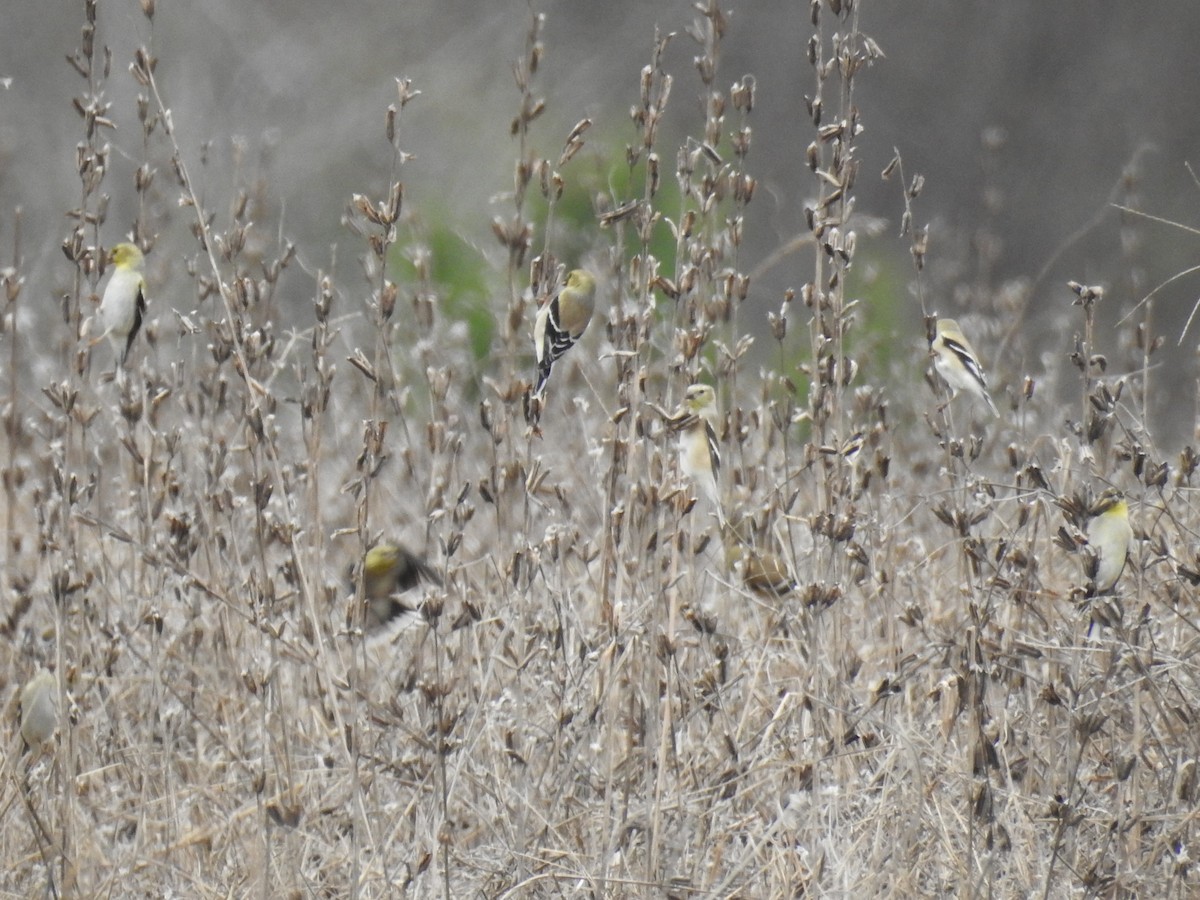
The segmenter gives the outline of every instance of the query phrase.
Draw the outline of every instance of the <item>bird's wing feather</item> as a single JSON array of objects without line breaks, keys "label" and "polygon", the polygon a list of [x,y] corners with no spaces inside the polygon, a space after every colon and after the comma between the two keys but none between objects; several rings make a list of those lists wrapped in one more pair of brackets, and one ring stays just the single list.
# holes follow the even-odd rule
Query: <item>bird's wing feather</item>
[{"label": "bird's wing feather", "polygon": [[710,422],[705,420],[704,425],[708,451],[712,470],[714,478],[718,476],[721,464],[718,440],[714,429]]},{"label": "bird's wing feather", "polygon": [[135,305],[133,323],[127,336],[122,356],[122,363],[124,363],[130,351],[132,345],[141,328],[146,308],[144,281],[139,281]]},{"label": "bird's wing feather", "polygon": [[943,336],[943,343],[948,350],[955,355],[969,373],[982,387],[987,388],[986,378],[977,359],[968,347],[952,338]]}]

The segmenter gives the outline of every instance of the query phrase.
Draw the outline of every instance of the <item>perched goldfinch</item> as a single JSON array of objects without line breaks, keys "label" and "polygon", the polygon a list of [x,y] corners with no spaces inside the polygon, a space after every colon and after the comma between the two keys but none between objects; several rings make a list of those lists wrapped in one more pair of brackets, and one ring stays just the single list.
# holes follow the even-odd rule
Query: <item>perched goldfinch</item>
[{"label": "perched goldfinch", "polygon": [[797,588],[797,583],[784,559],[775,553],[741,545],[729,548],[726,553],[728,563],[733,573],[739,577],[747,588],[765,598],[777,598],[789,595]]},{"label": "perched goldfinch", "polygon": [[365,620],[366,630],[375,630],[402,615],[415,612],[415,608],[401,601],[397,596],[414,588],[422,580],[441,585],[441,576],[421,558],[402,547],[385,542],[377,545],[368,550],[362,563],[363,593],[367,606]]},{"label": "perched goldfinch", "polygon": [[1093,517],[1088,524],[1086,534],[1089,547],[1095,558],[1094,571],[1088,571],[1091,581],[1087,593],[1088,598],[1112,592],[1124,568],[1133,543],[1133,531],[1129,521],[1127,502],[1117,490],[1109,489],[1104,492],[1092,507]]},{"label": "perched goldfinch", "polygon": [[113,342],[119,365],[123,366],[133,342],[140,329],[145,311],[145,283],[142,273],[144,258],[140,249],[133,243],[119,243],[112,250],[110,258],[114,266],[114,270],[104,291],[97,315],[102,332],[100,337],[106,337]]},{"label": "perched goldfinch", "polygon": [[[751,591],[767,599],[783,597],[793,592],[798,585],[782,555],[774,550],[768,549],[755,539],[753,525],[749,518],[742,518],[735,524],[723,526],[721,532],[725,550],[726,564],[730,571]],[[778,548],[778,541],[771,541]]]},{"label": "perched goldfinch", "polygon": [[720,499],[717,479],[719,475],[720,459],[715,423],[717,412],[714,388],[705,384],[693,384],[686,389],[682,413],[674,422],[681,433],[679,445],[681,471],[702,489],[720,516]]},{"label": "perched goldfinch", "polygon": [[960,391],[965,391],[985,402],[993,414],[999,416],[999,411],[988,394],[986,378],[976,352],[953,319],[939,318],[936,324],[936,333],[930,347],[935,369],[949,387],[953,397]]},{"label": "perched goldfinch", "polygon": [[36,753],[53,736],[58,723],[58,691],[57,680],[54,674],[42,668],[24,687],[20,695],[21,725],[21,734],[27,748]]},{"label": "perched goldfinch", "polygon": [[540,398],[550,375],[553,363],[577,342],[589,324],[594,309],[595,279],[591,273],[582,268],[570,271],[565,285],[541,307],[536,316],[534,327],[534,340],[537,365],[537,378],[533,393],[534,398]]}]

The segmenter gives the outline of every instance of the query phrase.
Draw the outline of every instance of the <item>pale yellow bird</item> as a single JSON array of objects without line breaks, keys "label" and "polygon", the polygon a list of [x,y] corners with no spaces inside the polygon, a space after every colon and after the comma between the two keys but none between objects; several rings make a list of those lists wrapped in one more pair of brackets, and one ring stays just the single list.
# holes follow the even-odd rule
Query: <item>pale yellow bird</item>
[{"label": "pale yellow bird", "polygon": [[696,383],[687,388],[681,414],[675,420],[675,427],[680,430],[679,452],[681,471],[698,486],[710,500],[720,517],[721,510],[718,480],[720,469],[720,452],[715,428],[717,412],[715,391],[710,385]]},{"label": "pale yellow bird", "polygon": [[930,347],[935,369],[951,390],[952,396],[962,390],[985,402],[993,414],[998,416],[999,412],[988,392],[986,378],[978,356],[973,347],[961,331],[955,319],[939,318],[936,324],[936,332]]},{"label": "pale yellow bird", "polygon": [[133,243],[119,243],[112,250],[110,258],[113,265],[113,272],[104,291],[97,315],[102,332],[98,338],[107,337],[113,344],[119,365],[124,365],[132,344],[140,329],[146,307],[144,278],[142,272],[144,257],[140,249]]},{"label": "pale yellow bird", "polygon": [[36,752],[53,736],[58,724],[58,688],[56,676],[43,668],[25,685],[20,695],[21,723],[20,727],[23,740],[29,749]]},{"label": "pale yellow bird", "polygon": [[425,560],[401,546],[385,542],[368,549],[362,564],[363,594],[367,605],[365,623],[367,630],[374,630],[387,624],[400,616],[416,612],[416,608],[403,601],[397,596],[414,588],[423,580],[441,586],[442,580],[438,572],[427,564]]},{"label": "pale yellow bird", "polygon": [[1104,492],[1091,509],[1093,517],[1088,524],[1086,533],[1089,547],[1095,558],[1094,571],[1088,573],[1092,579],[1086,594],[1090,597],[1105,594],[1113,590],[1125,567],[1133,545],[1133,531],[1129,521],[1127,500],[1117,491],[1111,488]]},{"label": "pale yellow bird", "polygon": [[578,341],[588,326],[594,311],[595,279],[587,270],[581,268],[570,271],[564,286],[541,306],[535,319],[533,335],[537,365],[537,377],[532,397],[540,398],[550,375],[553,364]]}]

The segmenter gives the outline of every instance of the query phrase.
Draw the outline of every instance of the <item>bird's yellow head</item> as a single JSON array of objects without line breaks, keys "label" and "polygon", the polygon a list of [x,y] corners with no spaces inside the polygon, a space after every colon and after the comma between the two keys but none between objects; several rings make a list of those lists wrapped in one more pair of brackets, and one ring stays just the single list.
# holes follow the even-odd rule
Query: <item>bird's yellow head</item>
[{"label": "bird's yellow head", "polygon": [[956,320],[948,318],[938,318],[936,322],[935,338],[946,338],[948,337],[961,343],[963,340],[962,333]]},{"label": "bird's yellow head", "polygon": [[571,289],[590,292],[594,290],[595,286],[595,280],[593,275],[588,271],[584,269],[574,269],[567,275],[566,287]]},{"label": "bird's yellow head", "polygon": [[144,259],[142,251],[133,243],[122,242],[111,249],[110,259],[118,268],[137,269],[141,267]]},{"label": "bird's yellow head", "polygon": [[712,410],[715,406],[715,390],[708,384],[693,384],[687,388],[685,395],[685,404],[689,412],[696,414],[703,414]]},{"label": "bird's yellow head", "polygon": [[398,547],[385,543],[374,546],[368,550],[364,560],[364,569],[368,577],[384,577],[394,570],[400,560],[400,551]]},{"label": "bird's yellow head", "polygon": [[1124,496],[1117,489],[1109,488],[1104,491],[1091,507],[1090,512],[1093,516],[1128,517],[1128,505]]}]

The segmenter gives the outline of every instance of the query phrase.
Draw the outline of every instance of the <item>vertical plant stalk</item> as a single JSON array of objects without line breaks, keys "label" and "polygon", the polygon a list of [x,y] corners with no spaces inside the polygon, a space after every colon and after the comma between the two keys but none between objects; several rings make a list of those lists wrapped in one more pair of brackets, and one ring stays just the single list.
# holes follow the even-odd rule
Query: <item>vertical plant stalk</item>
[{"label": "vertical plant stalk", "polygon": [[[18,546],[18,531],[16,517],[18,506],[17,484],[25,479],[18,465],[18,450],[28,443],[20,426],[21,419],[19,406],[21,365],[20,346],[21,336],[18,332],[20,306],[18,301],[25,280],[20,274],[24,265],[21,240],[22,213],[19,207],[12,216],[13,228],[12,263],[0,270],[0,288],[3,292],[5,307],[3,315],[7,326],[9,346],[7,370],[8,384],[8,398],[4,418],[4,430],[7,438],[6,455],[2,472],[3,486],[6,505],[4,541],[6,558],[11,558]],[[13,585],[11,567],[6,565],[0,573],[0,596],[9,597]]]},{"label": "vertical plant stalk", "polygon": [[[529,186],[540,167],[530,146],[529,133],[531,125],[545,110],[545,99],[535,96],[533,86],[544,52],[541,35],[545,22],[545,14],[532,13],[526,37],[524,55],[513,64],[513,73],[521,98],[519,110],[511,125],[511,133],[518,141],[518,155],[514,175],[513,212],[507,220],[497,216],[492,223],[493,232],[507,252],[508,306],[503,333],[502,369],[500,376],[502,383],[513,379],[519,349],[527,339],[527,329],[523,283],[525,261],[533,240],[533,225],[528,219],[525,208]],[[531,285],[533,297],[542,296],[553,284],[557,274],[555,265],[535,266]]]},{"label": "vertical plant stalk", "polygon": [[[108,166],[108,146],[101,134],[114,126],[108,115],[110,105],[103,97],[111,66],[111,51],[97,48],[97,0],[83,0],[85,21],[79,46],[67,60],[86,83],[82,93],[72,102],[84,125],[85,139],[76,146],[75,162],[81,189],[79,206],[67,214],[73,223],[62,250],[75,266],[73,290],[63,297],[62,319],[68,327],[68,340],[64,342],[60,371],[69,372],[67,379],[46,393],[63,417],[56,425],[56,439],[61,441],[61,455],[51,463],[57,468],[58,501],[45,527],[55,538],[51,546],[59,548],[50,558],[58,672],[66,673],[68,664],[78,658],[81,643],[79,623],[68,613],[77,602],[74,585],[82,568],[80,537],[74,518],[75,506],[84,497],[75,474],[87,468],[87,423],[91,417],[79,400],[84,392],[87,354],[78,350],[82,328],[84,296],[93,293],[99,278],[100,229],[107,215],[108,196],[100,192]],[[75,791],[60,791],[58,823],[59,887],[67,894],[73,893],[76,878],[69,863],[76,855],[75,822]],[[78,770],[74,741],[61,741],[58,752],[59,775],[64,785],[73,784]]]},{"label": "vertical plant stalk", "polygon": [[[645,470],[630,457],[657,452],[641,439],[641,410],[644,400],[643,366],[656,320],[655,288],[660,285],[659,262],[652,253],[653,230],[658,220],[653,204],[661,183],[656,140],[671,92],[672,78],[663,67],[663,56],[671,37],[656,32],[651,63],[642,69],[640,79],[640,103],[631,110],[639,144],[626,147],[626,160],[632,171],[642,163],[642,197],[619,205],[600,218],[603,226],[617,225],[622,237],[626,220],[635,228],[639,248],[628,264],[627,279],[635,310],[618,309],[612,332],[619,359],[618,403],[622,413],[614,424],[606,488],[601,611],[609,626],[613,645],[601,657],[604,667],[602,678],[609,687],[611,705],[606,709],[605,772],[605,807],[610,813],[601,884],[609,883],[613,854],[622,836],[616,823],[634,785],[629,778],[619,781],[615,763],[630,749],[621,742],[627,738],[619,724],[622,716],[637,715],[655,721],[646,710],[637,713],[639,676],[645,696],[658,698],[656,668],[651,659],[639,659],[631,646],[626,657],[618,649],[623,624],[616,612],[637,600],[636,584],[630,584],[620,560],[629,548],[646,546],[641,530],[644,522],[660,522],[667,509],[646,510],[644,494],[628,481],[628,472]],[[643,751],[658,754],[652,732],[643,737]],[[652,636],[661,632],[657,609],[648,630]],[[638,566],[650,567],[650,561],[639,552]],[[637,643],[644,656],[651,651],[642,641]],[[647,757],[647,780],[653,761]],[[617,687],[625,687],[624,697]]]},{"label": "vertical plant stalk", "polygon": [[[223,276],[215,254],[217,244],[180,149],[171,112],[164,102],[155,74],[158,60],[144,47],[138,47],[131,69],[134,79],[148,90],[172,153],[171,159],[177,181],[182,191],[183,201],[195,214],[195,228],[228,324],[226,339],[234,360],[234,367],[244,389],[246,432],[253,446],[264,451],[270,475],[258,483],[263,498],[269,498],[272,493],[280,498],[289,521],[297,521],[295,501],[285,477],[267,402],[269,391],[253,376],[240,317],[235,311],[238,301],[233,288]],[[318,610],[316,583],[309,573],[305,555],[299,552],[297,541],[290,543],[291,560],[307,614],[314,627],[318,658],[328,683],[333,681],[334,669],[330,655],[329,638],[320,626],[323,619]],[[354,795],[361,798],[353,731],[338,704],[331,704],[330,709],[343,740],[339,742],[352,775]],[[364,836],[369,838],[371,828],[363,813],[362,802],[355,802],[354,807],[356,813],[355,844]],[[358,897],[358,855],[355,851],[351,883],[352,896]],[[399,192],[394,190],[390,200],[398,215]]]},{"label": "vertical plant stalk", "polygon": [[[854,209],[853,190],[859,166],[855,147],[862,128],[854,101],[854,82],[857,74],[882,55],[874,41],[859,30],[860,3],[831,4],[837,30],[826,39],[820,3],[810,5],[814,32],[808,44],[808,58],[816,77],[814,94],[806,97],[807,111],[818,136],[807,147],[806,160],[817,181],[817,197],[805,210],[806,222],[815,242],[814,281],[804,285],[800,296],[812,313],[810,324],[810,394],[807,414],[817,447],[841,447],[854,430],[848,422],[849,408],[845,396],[857,377],[858,364],[849,354],[847,336],[852,320],[846,294],[846,278],[855,254],[857,238],[850,219]],[[816,532],[827,538],[829,578],[840,583],[847,575],[847,556],[837,552],[837,545],[853,536],[856,516],[854,505],[844,486],[853,475],[845,453],[825,454],[818,471]],[[837,77],[836,118],[831,122],[826,119],[826,97],[829,79]]]}]

